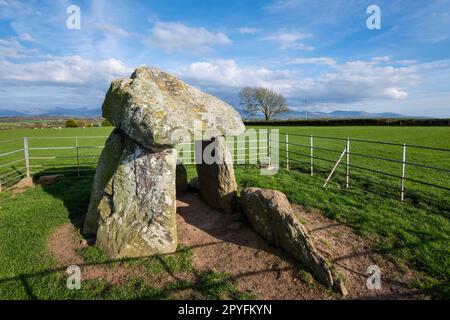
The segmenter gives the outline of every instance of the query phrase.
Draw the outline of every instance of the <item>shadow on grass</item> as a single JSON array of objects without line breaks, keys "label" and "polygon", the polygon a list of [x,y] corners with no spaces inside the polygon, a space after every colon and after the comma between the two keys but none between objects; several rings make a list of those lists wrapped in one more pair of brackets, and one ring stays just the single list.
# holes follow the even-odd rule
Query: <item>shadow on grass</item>
[{"label": "shadow on grass", "polygon": [[[178,208],[178,213],[190,224],[220,240],[265,251],[275,255],[280,256],[290,263],[290,267],[285,270],[295,268],[296,271],[307,270],[279,249],[269,246],[258,236],[253,232],[231,232],[227,228],[230,224],[230,215],[223,215],[219,213],[211,211],[203,202],[181,197],[185,201],[189,204],[185,207]],[[93,175],[82,175],[78,177],[75,166],[73,169],[75,173],[67,174],[65,179],[52,185],[43,186],[44,190],[55,198],[62,200],[69,213],[69,217],[74,226],[79,230],[82,226],[83,220],[88,208]],[[47,274],[63,272],[65,268],[61,268],[45,270],[37,273],[26,274],[22,274],[16,277],[5,279],[0,279],[0,283],[7,281],[19,280],[30,299],[36,298],[27,279],[31,277],[36,277],[43,276]],[[183,279],[177,276],[177,273],[172,270],[161,256],[156,256],[155,259],[158,259],[168,275],[175,279],[176,283],[182,283]],[[255,274],[267,272],[273,272],[273,268],[269,268],[263,270],[230,276],[225,278],[234,281]],[[140,258],[116,260],[111,260],[99,263],[86,263],[79,266],[107,265],[121,262],[134,261],[148,258]],[[191,287],[196,291],[202,284],[202,273],[194,272],[196,280]],[[54,174],[55,171],[41,171],[37,176]],[[217,243],[207,243],[196,247],[214,245]],[[186,290],[186,285],[182,285],[180,290]],[[169,289],[173,291],[176,290],[176,286]],[[204,215],[205,211],[210,213]],[[385,281],[390,281],[390,279],[385,279]],[[392,298],[397,297],[393,295]]]},{"label": "shadow on grass", "polygon": [[[361,170],[352,168],[352,172],[350,178],[351,189],[362,193],[369,194],[397,201],[400,205],[400,179],[392,180],[392,178],[381,176],[377,177],[369,176],[363,173],[359,172]],[[437,197],[433,197],[435,189],[429,186],[430,192],[426,192],[414,188],[414,183],[410,181],[406,181],[405,198],[405,204],[410,205],[418,209],[424,209],[433,214],[440,215],[450,219],[450,201],[441,195]],[[330,180],[341,186],[345,186],[345,169],[340,167]],[[325,181],[331,170],[315,165],[315,175],[321,177]],[[299,173],[306,174],[310,174],[310,169],[305,166],[299,166],[295,163],[291,165],[290,170]]]},{"label": "shadow on grass", "polygon": [[[90,196],[92,183],[95,171],[90,171],[91,167],[80,167],[80,175],[78,176],[77,167],[67,167],[63,170],[71,170],[66,172],[60,172],[65,176],[64,180],[48,185],[42,185],[44,190],[53,197],[62,200],[69,213],[69,218],[74,226],[79,230],[82,228],[83,221],[89,205]],[[54,169],[52,170],[42,170],[33,177],[34,182],[38,180],[40,176],[54,175],[59,173]]]},{"label": "shadow on grass", "polygon": [[[186,290],[191,290],[197,292],[202,299],[220,299],[224,298],[223,294],[227,294],[233,299],[256,299],[253,295],[246,291],[239,291],[234,283],[241,278],[253,274],[268,272],[272,272],[272,269],[263,270],[256,272],[233,276],[209,270],[203,271],[193,269],[189,270],[193,274],[193,279],[188,281],[179,276],[167,262],[166,257],[176,255],[185,250],[214,245],[214,243],[208,243],[206,244],[188,247],[184,247],[171,254],[162,254],[154,256],[133,258],[127,258],[107,260],[99,262],[82,263],[77,265],[82,270],[81,274],[83,275],[83,268],[90,267],[114,267],[118,264],[126,265],[138,262],[148,263],[149,259],[154,259],[159,262],[164,269],[164,272],[171,277],[174,281],[168,281],[160,288],[148,286],[148,290],[144,290],[144,292],[151,292],[129,297],[121,295],[119,297],[125,299],[129,298],[136,299],[167,299],[171,298],[170,294]],[[39,299],[39,293],[42,293],[42,287],[35,288],[33,292],[33,279],[38,278],[44,279],[49,276],[54,275],[62,276],[54,279],[61,281],[57,290],[55,284],[47,284],[49,291],[53,290],[60,292],[65,289],[68,292],[77,292],[66,288],[66,280],[69,275],[66,272],[69,265],[65,265],[60,267],[50,268],[43,270],[0,279],[0,285],[5,283],[17,281],[22,287],[28,299],[33,300]],[[144,279],[135,278],[135,273],[131,272],[123,281],[127,282],[109,283],[106,288],[102,288],[99,296],[90,297],[102,299],[110,291],[123,290],[127,292],[126,286],[132,286],[128,289],[134,290],[136,286],[146,286]],[[83,280],[81,285],[95,291],[92,281],[98,280],[99,284],[104,279]],[[82,294],[77,298],[84,298]],[[137,279],[141,283],[136,283]]]}]

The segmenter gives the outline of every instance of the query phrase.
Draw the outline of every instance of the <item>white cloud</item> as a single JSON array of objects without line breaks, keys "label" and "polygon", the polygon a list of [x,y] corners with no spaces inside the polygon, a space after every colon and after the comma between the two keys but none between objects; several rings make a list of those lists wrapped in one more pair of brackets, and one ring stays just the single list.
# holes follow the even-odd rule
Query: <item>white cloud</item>
[{"label": "white cloud", "polygon": [[218,45],[226,45],[231,43],[231,41],[226,34],[219,32],[213,32],[201,27],[190,27],[178,22],[156,22],[154,26],[151,30],[151,37],[145,40],[151,46],[160,48],[167,52],[171,52],[186,51],[198,53],[206,52],[212,49],[213,46]]},{"label": "white cloud", "polygon": [[23,33],[18,36],[18,39],[23,42],[36,42],[36,40],[28,33]]},{"label": "white cloud", "polygon": [[295,8],[299,6],[301,4],[302,0],[278,0],[263,8],[270,11],[282,11]]},{"label": "white cloud", "polygon": [[123,37],[128,37],[132,35],[133,34],[117,26],[111,24],[103,23],[98,23],[94,26],[98,29],[108,34],[117,35]]},{"label": "white cloud", "polygon": [[311,58],[294,58],[286,60],[287,65],[288,64],[309,65],[326,65],[331,66],[336,65],[336,63],[335,59],[328,57],[313,57]]},{"label": "white cloud", "polygon": [[25,48],[21,45],[17,39],[13,38],[9,39],[0,39],[0,59],[14,59],[23,57],[25,53]]},{"label": "white cloud", "polygon": [[253,35],[259,32],[260,30],[260,29],[253,27],[241,27],[238,29],[239,33],[244,34],[248,34]]},{"label": "white cloud", "polygon": [[6,61],[0,61],[0,80],[4,85],[13,84],[28,84],[46,86],[51,85],[97,87],[103,87],[114,78],[120,76],[129,76],[133,70],[119,60],[114,59],[100,60],[94,60],[84,59],[79,56],[68,56],[66,57],[51,57],[47,60],[36,62],[19,64]]},{"label": "white cloud", "polygon": [[287,70],[272,70],[265,68],[240,67],[234,60],[220,60],[204,62],[197,62],[179,70],[179,74],[188,81],[212,91],[236,91],[245,86],[261,86],[274,89],[284,94],[293,101],[306,98],[310,101],[336,103],[345,103],[377,99],[390,99],[394,100],[405,99],[408,95],[407,90],[416,84],[420,79],[418,71],[431,66],[421,65],[396,67],[380,65],[380,61],[351,61],[338,65],[333,59],[311,58],[305,63],[328,63],[329,70],[315,77],[301,77],[300,73]]},{"label": "white cloud", "polygon": [[182,77],[204,86],[209,86],[221,89],[238,88],[246,86],[267,86],[275,80],[278,79],[278,84],[282,78],[288,78],[288,72],[286,71],[273,72],[265,68],[240,68],[233,59],[227,60],[217,60],[209,62],[198,62],[190,64],[188,67],[182,68],[178,72]]},{"label": "white cloud", "polygon": [[281,49],[286,50],[284,49],[300,50],[311,51],[315,49],[313,46],[306,45],[301,41],[307,38],[311,37],[311,35],[299,31],[293,30],[284,30],[284,29],[269,35],[263,38],[263,40],[271,41],[279,44]]}]

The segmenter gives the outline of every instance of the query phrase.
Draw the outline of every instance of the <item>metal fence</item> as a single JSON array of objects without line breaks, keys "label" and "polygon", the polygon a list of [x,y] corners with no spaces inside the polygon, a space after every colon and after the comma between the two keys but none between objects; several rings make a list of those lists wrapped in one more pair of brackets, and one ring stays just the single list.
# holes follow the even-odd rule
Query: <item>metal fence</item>
[{"label": "metal fence", "polygon": [[[42,172],[53,174],[69,172],[74,172],[79,176],[86,171],[94,172],[100,152],[104,147],[104,142],[107,136],[86,136],[82,137],[26,137],[18,139],[0,140],[0,151],[3,144],[12,144],[15,148],[20,142],[20,148],[8,151],[0,154],[0,192],[11,189],[21,178],[29,178],[33,175]],[[55,146],[47,146],[46,141],[52,141],[56,145],[55,140],[71,141],[74,145]],[[83,145],[78,142],[90,139],[101,140],[101,144],[95,145]],[[83,150],[98,150],[95,153],[83,154]],[[87,159],[93,160],[90,162],[82,161]],[[41,142],[39,144],[33,143],[37,141]]]},{"label": "metal fence", "polygon": [[[324,188],[339,168],[344,169],[341,176],[345,188],[350,188],[353,179],[360,176],[365,172],[371,175],[371,181],[374,176],[385,177],[399,181],[398,190],[398,197],[403,202],[407,194],[406,183],[412,183],[444,191],[450,191],[450,185],[445,185],[445,181],[450,181],[450,169],[408,160],[408,153],[412,150],[425,150],[429,152],[438,152],[444,154],[445,164],[450,158],[450,149],[438,148],[406,144],[355,139],[306,135],[290,133],[283,133],[280,138],[278,150],[271,151],[271,140],[270,136],[262,143],[258,141],[248,140],[243,147],[236,146],[231,148],[232,153],[244,150],[246,156],[259,156],[263,154],[267,155],[268,165],[273,164],[273,151],[279,151],[280,166],[289,171],[302,169],[312,176],[319,174],[326,178]],[[85,136],[83,137],[28,137],[0,141],[0,150],[4,151],[2,146],[10,144],[10,150],[0,154],[0,191],[11,189],[20,179],[44,172],[50,174],[71,172],[79,176],[87,172],[94,173],[99,155],[104,146],[105,136]],[[393,158],[378,154],[374,155],[367,152],[357,152],[362,144],[383,147],[378,152],[382,152],[387,146],[398,150],[398,158]],[[408,171],[412,168],[419,168],[421,174],[419,178],[408,176]],[[182,155],[181,159],[192,159],[194,155],[194,150]],[[383,170],[383,166],[376,166],[382,162],[391,164],[389,172]],[[366,166],[356,159],[366,159],[370,165]],[[243,164],[242,159],[234,157],[237,164]],[[417,157],[426,161],[427,157]],[[444,183],[435,183],[437,179]],[[332,146],[325,141],[333,142]]]},{"label": "metal fence", "polygon": [[[324,188],[341,162],[345,157],[345,187],[347,190],[350,186],[352,168],[360,171],[365,171],[371,174],[393,178],[399,180],[399,198],[403,203],[406,193],[406,181],[446,191],[450,191],[450,185],[442,185],[433,183],[433,176],[441,174],[448,175],[443,180],[441,175],[441,180],[450,182],[450,153],[450,149],[422,146],[410,144],[405,144],[358,139],[342,138],[285,133],[284,148],[285,155],[281,157],[285,160],[287,170],[290,170],[290,162],[296,161],[293,156],[309,159],[310,175],[314,177],[315,171],[315,162],[319,160],[330,163],[334,165],[325,181]],[[445,158],[448,162],[449,168],[443,168],[418,162],[407,161],[407,152],[414,149],[417,150],[424,150],[443,153]],[[399,156],[397,159],[379,155],[367,154],[350,151],[353,143],[387,146],[398,148],[399,152]],[[356,158],[367,159],[371,161],[376,161],[389,163],[398,165],[398,173],[387,172],[353,163],[352,159]],[[406,176],[409,167],[419,168],[426,171],[430,181],[424,181]],[[315,141],[330,140],[340,142],[344,148],[342,150],[316,146]],[[316,155],[317,150],[341,155],[338,158],[332,159]],[[289,136],[305,138],[310,142],[307,144],[295,143],[289,142]],[[289,146],[304,150],[308,152],[289,151]],[[423,161],[427,161],[427,156],[423,156]]]}]

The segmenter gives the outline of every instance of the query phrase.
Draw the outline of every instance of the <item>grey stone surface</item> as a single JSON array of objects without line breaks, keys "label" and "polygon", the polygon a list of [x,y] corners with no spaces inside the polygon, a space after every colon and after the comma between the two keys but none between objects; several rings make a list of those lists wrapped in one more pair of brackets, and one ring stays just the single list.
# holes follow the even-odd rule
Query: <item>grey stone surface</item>
[{"label": "grey stone surface", "polygon": [[[201,123],[202,141],[218,136],[234,136],[243,133],[245,129],[239,113],[226,103],[187,84],[170,74],[162,72],[156,68],[141,67],[136,69],[130,79],[117,79],[112,82],[103,104],[103,116],[137,142],[149,148],[163,145],[172,146],[182,142],[181,134],[188,134],[192,136],[197,123]],[[179,134],[174,135],[175,130]]]},{"label": "grey stone surface", "polygon": [[176,177],[176,150],[169,148],[156,152],[143,147],[123,133],[116,129],[108,139],[99,161],[92,189],[90,205],[84,224],[84,234],[97,234],[96,244],[101,249],[111,258],[134,257],[174,252],[177,246],[175,181]]},{"label": "grey stone surface", "polygon": [[255,230],[260,235],[271,244],[282,248],[291,254],[311,270],[316,278],[322,283],[346,296],[347,291],[341,280],[328,262],[319,253],[315,248],[306,230],[294,215],[292,208],[287,198],[284,193],[278,191],[255,188],[247,188],[241,192],[241,205],[244,213]]},{"label": "grey stone surface", "polygon": [[197,156],[196,165],[198,176],[199,187],[202,198],[207,204],[213,208],[220,210],[226,213],[232,213],[235,211],[237,198],[237,184],[235,178],[233,164],[230,153],[228,151],[224,137],[218,137],[210,141],[202,141],[202,151],[213,143],[216,145],[215,151],[219,160],[218,163],[207,164],[209,163],[202,159],[202,163],[197,163],[201,161]]}]

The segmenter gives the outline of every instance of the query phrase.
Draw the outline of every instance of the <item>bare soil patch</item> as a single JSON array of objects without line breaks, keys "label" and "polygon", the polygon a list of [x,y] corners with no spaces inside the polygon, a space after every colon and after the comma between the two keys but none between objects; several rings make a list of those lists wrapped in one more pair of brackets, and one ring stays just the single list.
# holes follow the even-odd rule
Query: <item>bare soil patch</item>
[{"label": "bare soil patch", "polygon": [[[130,275],[143,277],[146,282],[161,288],[175,280],[195,281],[198,272],[212,269],[229,274],[240,290],[249,290],[255,294],[258,299],[338,299],[342,297],[332,292],[312,279],[308,272],[281,250],[270,246],[253,231],[241,214],[223,214],[210,208],[200,200],[199,195],[195,193],[188,193],[179,197],[177,221],[179,245],[191,247],[194,253],[193,264],[193,272],[186,272],[178,274],[164,274],[153,277],[138,270],[122,266],[86,265],[81,256],[77,254],[77,250],[87,245],[86,241],[79,239],[76,229],[70,224],[63,225],[53,233],[48,242],[49,249],[56,259],[59,267],[65,267],[72,264],[81,265],[83,279],[101,279],[114,284],[126,281]],[[419,297],[418,293],[408,287],[408,283],[418,276],[410,270],[397,267],[395,263],[385,258],[373,251],[370,241],[359,236],[350,228],[335,221],[326,218],[318,212],[306,212],[299,206],[295,206],[295,211],[308,230],[318,250],[333,263],[341,275],[348,290],[350,299],[405,299]],[[367,268],[374,264],[380,267],[382,274],[381,290],[369,290],[366,286]],[[173,293],[172,298],[191,298],[193,291],[189,289]]]},{"label": "bare soil patch", "polygon": [[24,178],[21,180],[15,185],[13,187],[11,190],[12,192],[12,196],[14,197],[18,194],[22,193],[28,190],[28,188],[33,188],[35,187],[35,183],[34,185],[32,178]]},{"label": "bare soil patch", "polygon": [[84,260],[77,252],[77,250],[88,246],[86,240],[77,237],[77,232],[74,226],[68,223],[61,226],[51,235],[48,241],[48,246],[49,250],[53,255],[57,263],[57,268],[65,268],[71,265],[75,265],[80,266],[82,278],[84,280],[93,280],[100,279],[113,284],[119,283],[125,280],[129,274],[129,270],[121,267],[108,267],[100,265],[92,265],[86,264]]},{"label": "bare soil patch", "polygon": [[[340,297],[316,282],[304,277],[305,271],[280,250],[270,246],[257,235],[240,215],[226,215],[211,209],[202,202],[197,194],[186,194],[178,200],[178,227],[179,243],[194,247],[195,257],[194,264],[197,269],[212,269],[230,274],[238,281],[240,289],[248,289],[255,293],[259,299],[332,299]],[[399,270],[395,264],[373,251],[369,241],[359,236],[350,228],[324,217],[319,213],[308,213],[296,205],[294,209],[302,221],[306,221],[306,227],[310,233],[317,248],[331,261],[342,276],[349,293],[348,299],[398,299],[413,298],[418,294],[408,287],[408,283],[416,276],[409,270]],[[366,285],[367,267],[375,264],[380,267],[382,279],[381,290],[369,290]]]}]

